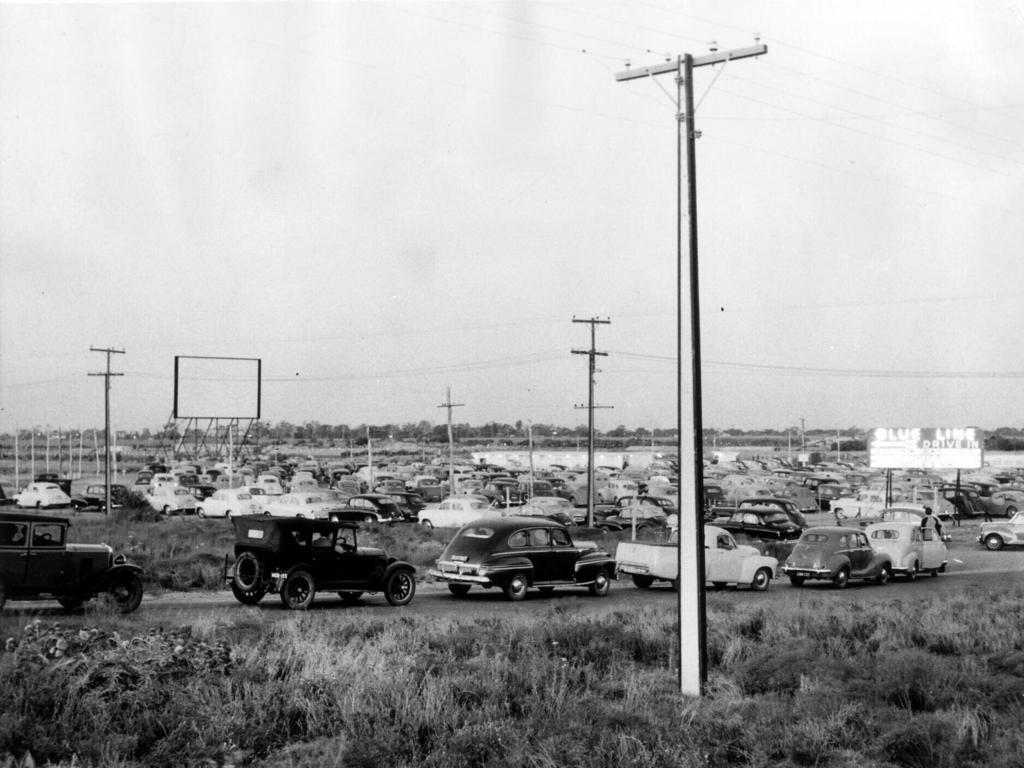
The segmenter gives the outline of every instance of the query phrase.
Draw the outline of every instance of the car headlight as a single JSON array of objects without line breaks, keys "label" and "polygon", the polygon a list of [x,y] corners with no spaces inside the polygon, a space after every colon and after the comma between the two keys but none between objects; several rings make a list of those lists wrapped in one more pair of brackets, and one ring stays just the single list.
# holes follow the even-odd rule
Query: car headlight
[{"label": "car headlight", "polygon": [[488,576],[490,573],[490,569],[482,566],[477,569],[477,574],[480,576]]}]

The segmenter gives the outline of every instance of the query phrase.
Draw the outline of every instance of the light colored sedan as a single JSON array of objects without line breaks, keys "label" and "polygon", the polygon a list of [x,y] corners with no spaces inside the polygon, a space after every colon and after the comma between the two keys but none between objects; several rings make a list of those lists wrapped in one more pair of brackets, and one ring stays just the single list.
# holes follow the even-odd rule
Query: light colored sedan
[{"label": "light colored sedan", "polygon": [[71,498],[61,490],[57,484],[45,482],[30,483],[22,492],[15,496],[17,506],[24,508],[39,508],[64,507],[71,505]]},{"label": "light colored sedan", "polygon": [[238,515],[255,514],[263,509],[257,506],[253,496],[245,489],[239,488],[237,489],[220,489],[208,498],[199,502],[196,510],[198,517],[233,517]]},{"label": "light colored sedan", "polygon": [[265,505],[263,512],[268,515],[284,517],[297,517],[322,520],[329,519],[329,512],[339,509],[339,505],[333,502],[327,501],[321,495],[310,493],[287,493],[272,498],[270,502]]}]

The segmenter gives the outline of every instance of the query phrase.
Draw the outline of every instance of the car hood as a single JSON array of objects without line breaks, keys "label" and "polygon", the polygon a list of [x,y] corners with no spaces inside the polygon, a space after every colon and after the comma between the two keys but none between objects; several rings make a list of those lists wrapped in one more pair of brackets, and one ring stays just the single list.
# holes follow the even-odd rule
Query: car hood
[{"label": "car hood", "polygon": [[66,551],[76,553],[102,553],[111,554],[113,551],[109,545],[103,544],[92,544],[70,543],[66,545]]}]

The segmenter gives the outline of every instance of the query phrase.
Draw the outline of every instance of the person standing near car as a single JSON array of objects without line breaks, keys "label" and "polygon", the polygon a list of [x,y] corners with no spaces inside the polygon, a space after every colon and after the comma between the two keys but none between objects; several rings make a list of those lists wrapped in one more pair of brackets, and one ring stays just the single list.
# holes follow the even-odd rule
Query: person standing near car
[{"label": "person standing near car", "polygon": [[925,505],[924,510],[925,514],[921,522],[921,527],[924,528],[928,527],[930,523],[935,529],[941,541],[943,530],[942,525],[938,518],[934,515],[931,507]]}]

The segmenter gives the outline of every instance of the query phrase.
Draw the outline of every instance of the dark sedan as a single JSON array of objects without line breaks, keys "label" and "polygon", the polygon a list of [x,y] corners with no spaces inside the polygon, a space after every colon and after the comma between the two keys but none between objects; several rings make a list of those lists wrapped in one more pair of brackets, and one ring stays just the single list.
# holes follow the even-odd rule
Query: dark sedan
[{"label": "dark sedan", "polygon": [[447,582],[449,590],[456,596],[464,596],[474,585],[485,588],[499,587],[510,601],[522,600],[532,586],[546,592],[558,587],[587,587],[592,595],[606,596],[615,573],[615,558],[590,543],[574,543],[566,527],[553,521],[536,517],[481,518],[460,529],[448,545],[429,574],[436,579]]},{"label": "dark sedan", "polygon": [[788,514],[775,506],[753,507],[735,510],[729,517],[716,519],[713,524],[726,529],[735,536],[740,534],[757,539],[791,540],[799,538],[803,529],[791,520]]}]

